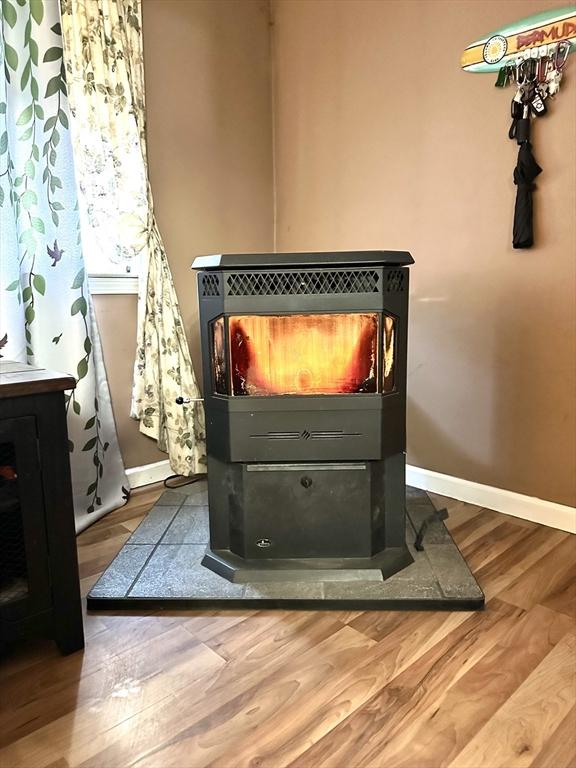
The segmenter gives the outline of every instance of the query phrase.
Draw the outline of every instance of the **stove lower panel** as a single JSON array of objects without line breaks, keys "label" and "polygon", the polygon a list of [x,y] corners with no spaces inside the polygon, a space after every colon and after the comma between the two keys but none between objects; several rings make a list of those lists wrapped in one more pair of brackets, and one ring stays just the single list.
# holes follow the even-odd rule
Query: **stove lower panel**
[{"label": "stove lower panel", "polygon": [[405,546],[405,455],[400,453],[381,461],[341,462],[317,462],[227,463],[209,457],[208,474],[210,514],[210,549],[202,564],[233,581],[277,580],[306,579],[306,571],[372,570],[388,576],[409,564],[411,558]]}]

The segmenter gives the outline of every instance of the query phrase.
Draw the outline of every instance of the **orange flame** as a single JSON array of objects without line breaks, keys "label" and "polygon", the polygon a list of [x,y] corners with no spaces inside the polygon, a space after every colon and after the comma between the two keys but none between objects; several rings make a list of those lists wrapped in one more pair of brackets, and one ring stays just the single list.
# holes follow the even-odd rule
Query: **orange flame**
[{"label": "orange flame", "polygon": [[233,392],[235,395],[326,394],[361,392],[376,392],[377,364],[378,314],[346,313],[339,314],[286,315],[282,316],[235,316],[229,318]]}]

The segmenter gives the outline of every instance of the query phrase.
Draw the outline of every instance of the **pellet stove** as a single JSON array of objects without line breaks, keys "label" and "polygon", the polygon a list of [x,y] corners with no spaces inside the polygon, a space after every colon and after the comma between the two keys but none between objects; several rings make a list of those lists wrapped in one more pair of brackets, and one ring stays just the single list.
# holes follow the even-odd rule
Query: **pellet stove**
[{"label": "pellet stove", "polygon": [[398,251],[216,255],[196,258],[192,267],[198,271],[207,442],[210,542],[202,564],[233,582],[387,578],[412,562],[405,540],[405,432],[408,293],[410,253]]}]

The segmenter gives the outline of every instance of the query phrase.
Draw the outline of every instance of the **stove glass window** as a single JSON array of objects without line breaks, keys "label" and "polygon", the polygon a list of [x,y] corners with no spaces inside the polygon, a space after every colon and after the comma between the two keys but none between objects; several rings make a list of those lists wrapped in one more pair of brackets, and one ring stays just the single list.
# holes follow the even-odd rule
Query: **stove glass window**
[{"label": "stove glass window", "polygon": [[382,370],[382,391],[385,393],[392,392],[395,386],[394,377],[395,345],[395,318],[385,315],[383,319],[383,329]]},{"label": "stove glass window", "polygon": [[218,394],[228,395],[227,378],[227,365],[225,349],[225,330],[224,317],[219,317],[211,323],[212,347],[212,372],[214,392]]},{"label": "stove glass window", "polygon": [[[382,390],[379,384],[379,327],[382,317],[377,313],[347,313],[337,314],[244,315],[229,317],[229,333],[232,394],[236,396],[305,395],[363,393],[375,393]],[[392,318],[385,318],[385,323],[392,319],[382,357],[388,367],[383,386],[393,388],[393,361],[394,327]],[[215,342],[215,369],[216,365],[216,346]]]}]

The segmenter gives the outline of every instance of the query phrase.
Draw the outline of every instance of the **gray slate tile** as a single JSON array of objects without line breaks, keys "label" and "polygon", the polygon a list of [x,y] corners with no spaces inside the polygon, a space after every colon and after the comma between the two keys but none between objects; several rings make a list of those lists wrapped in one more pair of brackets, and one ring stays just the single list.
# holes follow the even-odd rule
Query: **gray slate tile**
[{"label": "gray slate tile", "polygon": [[208,493],[207,489],[198,489],[196,493],[192,493],[186,496],[183,502],[183,506],[204,506],[208,504]]},{"label": "gray slate tile", "polygon": [[179,506],[155,506],[134,532],[127,543],[130,544],[157,544],[160,540],[172,521],[178,511]]},{"label": "gray slate tile", "polygon": [[410,486],[406,486],[406,497],[407,503],[414,502],[424,502],[431,503],[427,494],[426,491]]},{"label": "gray slate tile", "polygon": [[389,579],[382,583],[368,582],[333,582],[324,584],[324,599],[333,599],[382,600],[393,599],[441,598],[442,594],[437,584],[433,581],[419,582],[404,580],[393,581]]},{"label": "gray slate tile", "polygon": [[301,583],[291,582],[279,582],[275,583],[268,583],[246,584],[244,599],[254,598],[269,599],[288,599],[293,600],[304,599],[323,599],[323,584],[320,582]]},{"label": "gray slate tile", "polygon": [[181,485],[177,488],[170,488],[163,493],[157,504],[185,504],[188,506],[203,506],[208,504],[208,483],[204,480],[199,480],[194,483],[190,483],[187,485]]},{"label": "gray slate tile", "polygon": [[445,545],[436,545],[432,544],[426,547],[426,554],[443,595],[449,598],[478,598],[482,597],[482,591],[468,567],[463,557],[455,545],[450,543]]},{"label": "gray slate tile", "polygon": [[196,599],[208,598],[212,599],[241,598],[244,591],[244,585],[231,583],[200,564],[205,550],[205,545],[181,544],[160,544],[157,548],[129,593],[129,597],[178,598],[192,597]]},{"label": "gray slate tile", "polygon": [[178,494],[171,490],[165,490],[156,502],[154,506],[180,506],[185,498],[180,494]]},{"label": "gray slate tile", "polygon": [[173,488],[166,489],[156,503],[156,505],[180,505],[183,503],[196,504],[197,497],[202,498],[204,494],[207,494],[207,480],[202,480],[196,482]]},{"label": "gray slate tile", "polygon": [[418,553],[413,563],[385,580],[385,585],[397,584],[401,584],[408,589],[417,584],[437,584],[437,579],[424,552]]},{"label": "gray slate tile", "polygon": [[94,597],[124,597],[131,585],[154,548],[153,545],[125,545],[92,589],[90,594]]},{"label": "gray slate tile", "polygon": [[209,519],[207,506],[182,506],[171,523],[162,542],[164,544],[201,544],[206,545],[209,539]]},{"label": "gray slate tile", "polygon": [[[426,494],[421,491],[425,495],[425,499],[419,496],[411,498],[407,502],[407,516],[413,527],[415,532],[419,529],[423,522],[433,514],[436,509]],[[430,521],[424,536],[424,545],[435,544],[452,543],[452,540],[443,522],[439,520]],[[415,533],[412,537],[408,536],[407,540],[409,544],[413,543],[415,537]]]}]

